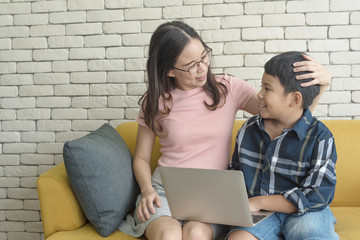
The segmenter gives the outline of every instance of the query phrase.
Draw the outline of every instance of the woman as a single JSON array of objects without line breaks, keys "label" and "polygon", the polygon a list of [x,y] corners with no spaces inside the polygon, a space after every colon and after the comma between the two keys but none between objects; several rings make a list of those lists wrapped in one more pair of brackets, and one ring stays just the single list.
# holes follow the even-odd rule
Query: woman
[{"label": "woman", "polygon": [[[148,90],[143,96],[138,120],[139,128],[133,165],[134,173],[141,190],[136,205],[136,210],[134,216],[128,215],[126,221],[118,228],[123,232],[137,237],[143,234],[149,239],[214,239],[227,231],[227,226],[190,221],[184,222],[172,218],[169,210],[158,169],[151,176],[150,159],[155,138],[159,135],[162,155],[158,162],[159,166],[168,166],[198,168],[226,169],[230,153],[232,130],[236,112],[241,109],[253,114],[259,113],[256,89],[243,80],[225,75],[219,76],[213,75],[209,67],[211,62],[211,50],[201,39],[194,29],[181,22],[175,21],[162,24],[157,28],[152,37],[149,48],[149,56],[147,64],[148,80]],[[308,57],[308,61],[297,63],[297,68],[293,71],[311,71],[311,73],[301,75],[301,78],[315,78],[310,84],[321,84],[322,93],[331,80],[330,74],[316,61]],[[313,103],[311,110],[315,107],[318,100]]]}]

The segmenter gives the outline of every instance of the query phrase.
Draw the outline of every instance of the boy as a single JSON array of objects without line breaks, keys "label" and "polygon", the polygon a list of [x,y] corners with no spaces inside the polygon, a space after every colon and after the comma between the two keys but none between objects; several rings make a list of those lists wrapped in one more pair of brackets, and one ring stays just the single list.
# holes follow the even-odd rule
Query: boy
[{"label": "boy", "polygon": [[335,165],[337,158],[333,135],[323,123],[314,118],[308,108],[319,93],[319,85],[304,88],[299,85],[312,79],[296,80],[296,75],[302,74],[293,72],[293,62],[306,60],[300,52],[286,52],[272,58],[265,65],[265,70],[262,80],[262,87],[258,95],[260,107],[260,114],[247,120],[238,132],[235,149],[229,168],[243,171],[248,192],[251,211],[265,210],[277,212],[254,227],[233,227],[228,236],[227,240],[240,239],[328,239],[339,239],[334,229],[335,219],[328,207],[334,196],[336,182]]}]

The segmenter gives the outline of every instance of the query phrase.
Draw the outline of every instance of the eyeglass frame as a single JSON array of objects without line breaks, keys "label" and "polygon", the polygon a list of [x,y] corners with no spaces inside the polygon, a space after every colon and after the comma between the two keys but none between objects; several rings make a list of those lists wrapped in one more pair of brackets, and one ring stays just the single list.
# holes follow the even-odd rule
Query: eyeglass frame
[{"label": "eyeglass frame", "polygon": [[[190,73],[190,69],[194,67],[195,66],[197,66],[199,69],[199,64],[202,63],[206,65],[207,66],[209,66],[212,58],[212,49],[208,47],[206,49],[206,53],[205,55],[200,61],[196,62],[189,67],[188,70],[181,69],[173,66],[172,68],[178,70],[185,72],[188,72],[191,77],[193,75]],[[210,54],[209,60],[206,64],[206,62],[204,62],[204,57],[205,59],[206,55],[209,55]]]}]

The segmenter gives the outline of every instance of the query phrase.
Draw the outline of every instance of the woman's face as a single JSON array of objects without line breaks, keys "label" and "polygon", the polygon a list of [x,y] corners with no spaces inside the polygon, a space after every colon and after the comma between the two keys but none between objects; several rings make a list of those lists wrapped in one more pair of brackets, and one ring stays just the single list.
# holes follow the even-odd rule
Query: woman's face
[{"label": "woman's face", "polygon": [[[207,75],[208,69],[210,62],[210,56],[207,51],[208,49],[204,47],[199,39],[191,39],[181,53],[172,69],[169,72],[169,76],[174,78],[175,80],[176,87],[183,90],[190,90],[195,88],[204,86],[207,80]],[[204,63],[208,61],[208,64]]]}]

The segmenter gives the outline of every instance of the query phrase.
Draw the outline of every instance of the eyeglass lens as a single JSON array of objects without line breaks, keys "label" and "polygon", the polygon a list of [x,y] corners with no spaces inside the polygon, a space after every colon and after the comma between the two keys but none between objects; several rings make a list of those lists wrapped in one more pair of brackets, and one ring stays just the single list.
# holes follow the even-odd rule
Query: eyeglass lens
[{"label": "eyeglass lens", "polygon": [[211,59],[211,51],[212,50],[208,51],[202,60],[193,64],[189,69],[190,70],[188,70],[191,75],[195,75],[197,72],[199,68],[201,63],[206,64],[204,65],[209,66]]}]

